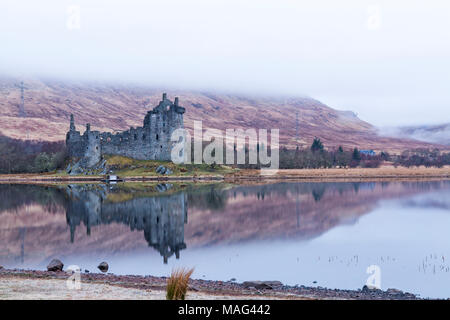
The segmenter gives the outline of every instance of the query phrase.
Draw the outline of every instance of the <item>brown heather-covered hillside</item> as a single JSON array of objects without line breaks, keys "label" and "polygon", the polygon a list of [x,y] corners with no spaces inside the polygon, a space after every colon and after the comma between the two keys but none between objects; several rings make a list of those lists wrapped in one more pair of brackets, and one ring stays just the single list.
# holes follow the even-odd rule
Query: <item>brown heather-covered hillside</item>
[{"label": "brown heather-covered hillside", "polygon": [[[20,79],[2,77],[0,81],[0,134],[20,139],[63,140],[69,125],[69,116],[73,112],[78,130],[84,131],[84,124],[90,122],[93,130],[110,131],[119,131],[142,125],[145,113],[159,102],[163,90],[138,86],[109,85],[94,83],[83,83],[29,79],[24,79],[24,112],[20,111]],[[304,97],[292,98],[278,98],[232,95],[180,90],[166,90],[170,99],[179,96],[181,105],[186,108],[185,125],[188,129],[192,129],[194,120],[202,120],[204,128],[208,127],[221,129],[232,128],[280,128],[280,144],[292,148],[296,146],[295,138],[296,126],[296,111],[299,115],[299,141],[302,146],[310,145],[314,137],[320,137],[327,148],[341,146],[345,148],[359,147],[363,149],[371,149],[398,152],[405,149],[422,147],[427,148],[437,147],[444,149],[445,147],[424,142],[378,136],[373,126],[359,119],[351,111],[337,111],[313,99]]]}]

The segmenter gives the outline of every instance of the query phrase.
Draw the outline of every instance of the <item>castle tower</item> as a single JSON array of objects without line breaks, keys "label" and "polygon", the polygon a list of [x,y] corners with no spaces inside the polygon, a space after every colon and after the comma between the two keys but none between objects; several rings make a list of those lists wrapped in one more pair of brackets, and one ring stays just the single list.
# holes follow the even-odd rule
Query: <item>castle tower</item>
[{"label": "castle tower", "polygon": [[70,116],[70,131],[76,131],[75,125],[74,122],[74,117],[72,113]]},{"label": "castle tower", "polygon": [[87,167],[91,167],[96,164],[100,161],[102,156],[101,149],[100,133],[97,131],[91,131],[90,123],[86,123],[86,130],[82,136],[83,140],[83,146],[84,152],[83,161],[83,165]]}]

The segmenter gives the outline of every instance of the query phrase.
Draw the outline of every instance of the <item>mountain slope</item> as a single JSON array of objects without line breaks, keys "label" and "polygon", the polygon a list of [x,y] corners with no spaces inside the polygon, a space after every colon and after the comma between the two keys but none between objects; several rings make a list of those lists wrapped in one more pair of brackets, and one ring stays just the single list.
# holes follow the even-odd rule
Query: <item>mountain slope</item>
[{"label": "mountain slope", "polygon": [[[20,107],[20,79],[2,78],[0,82],[0,133],[11,137],[25,139],[58,140],[64,139],[69,126],[69,116],[73,112],[78,130],[84,131],[83,126],[89,121],[93,130],[110,131],[123,130],[141,125],[147,111],[159,102],[163,90],[134,86],[95,84],[28,79],[24,80],[24,111]],[[357,118],[352,112],[335,110],[313,99],[305,97],[297,98],[280,98],[243,96],[226,94],[218,94],[181,90],[166,90],[170,99],[179,96],[181,105],[186,108],[185,125],[188,129],[192,129],[194,120],[203,120],[203,128],[217,128],[223,130],[230,128],[280,128],[280,144],[293,148],[296,144],[296,116],[298,112],[300,145],[308,146],[316,136],[321,138],[327,148],[341,145],[346,148],[360,147],[366,149],[384,150],[392,152],[397,152],[408,148],[435,147],[433,144],[406,139],[400,139],[378,136],[373,126]]]}]

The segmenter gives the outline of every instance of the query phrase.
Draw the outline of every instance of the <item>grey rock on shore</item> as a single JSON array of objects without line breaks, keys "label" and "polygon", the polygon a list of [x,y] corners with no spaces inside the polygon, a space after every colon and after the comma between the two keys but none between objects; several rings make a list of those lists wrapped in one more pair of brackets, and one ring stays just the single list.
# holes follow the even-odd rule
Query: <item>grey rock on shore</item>
[{"label": "grey rock on shore", "polygon": [[48,264],[47,269],[49,271],[62,271],[64,264],[58,259],[54,259]]},{"label": "grey rock on shore", "polygon": [[108,263],[106,262],[101,262],[98,266],[98,268],[101,272],[106,273],[108,271],[109,267]]},{"label": "grey rock on shore", "polygon": [[173,173],[173,171],[169,168],[166,167],[162,165],[160,165],[156,168],[155,172],[161,174],[165,175],[169,175]]},{"label": "grey rock on shore", "polygon": [[266,289],[270,290],[275,288],[276,287],[281,287],[283,284],[279,281],[246,281],[241,284],[246,288],[254,288],[259,290],[262,289]]}]

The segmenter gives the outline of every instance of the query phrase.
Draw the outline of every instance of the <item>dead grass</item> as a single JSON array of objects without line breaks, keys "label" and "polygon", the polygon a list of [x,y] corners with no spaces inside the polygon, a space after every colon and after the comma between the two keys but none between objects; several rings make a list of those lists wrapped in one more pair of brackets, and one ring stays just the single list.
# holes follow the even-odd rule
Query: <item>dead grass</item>
[{"label": "dead grass", "polygon": [[178,268],[180,269],[174,269],[171,274],[167,282],[167,287],[166,300],[185,300],[186,294],[187,292],[189,279],[195,269]]},{"label": "dead grass", "polygon": [[[409,168],[403,167],[383,166],[379,168],[342,168],[320,169],[281,169],[276,171],[272,177],[277,178],[317,178],[321,179],[330,178],[428,178],[446,178],[450,177],[450,166],[446,166],[442,168],[436,168],[414,167]],[[259,176],[261,172],[258,170],[242,170],[233,174],[233,175],[238,177]]]}]

